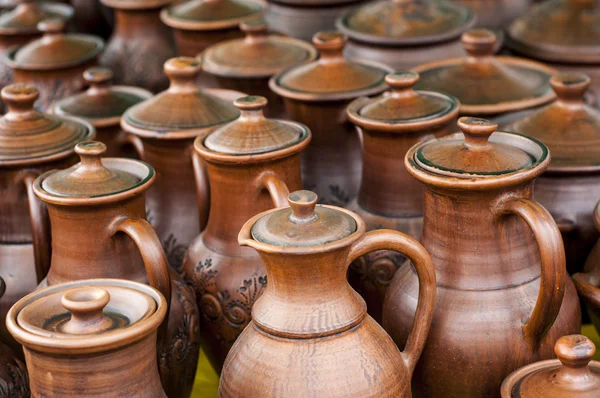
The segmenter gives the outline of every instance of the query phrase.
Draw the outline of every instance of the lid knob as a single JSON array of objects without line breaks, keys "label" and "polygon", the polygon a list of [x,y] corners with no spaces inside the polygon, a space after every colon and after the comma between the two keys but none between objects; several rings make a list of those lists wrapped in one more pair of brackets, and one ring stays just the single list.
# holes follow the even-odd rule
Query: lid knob
[{"label": "lid knob", "polygon": [[263,111],[269,101],[265,97],[259,96],[247,96],[236,99],[233,103],[240,111],[240,119],[242,120],[249,119],[264,118]]},{"label": "lid knob", "polygon": [[419,81],[420,77],[418,73],[409,71],[403,72],[391,73],[385,76],[385,81],[388,86],[392,88],[394,95],[398,96],[399,94],[403,95],[414,95],[413,86]]},{"label": "lid knob", "polygon": [[570,335],[559,338],[555,344],[554,350],[562,365],[569,368],[582,368],[587,366],[595,354],[596,348],[590,339],[582,335]]},{"label": "lid knob", "polygon": [[107,317],[103,314],[103,310],[108,304],[110,300],[110,295],[106,290],[96,287],[83,287],[69,290],[62,296],[61,303],[71,314],[71,319],[58,327],[59,332],[78,335],[95,333],[110,329],[113,323],[111,319]]},{"label": "lid knob", "polygon": [[65,21],[60,18],[51,18],[40,21],[37,26],[38,30],[42,32],[46,35],[53,35],[62,33],[65,29]]},{"label": "lid knob", "polygon": [[255,19],[251,19],[240,23],[240,30],[245,33],[245,42],[250,43],[262,42],[267,33],[268,27],[265,21],[260,18]]},{"label": "lid knob", "polygon": [[585,93],[589,88],[591,80],[588,76],[582,73],[572,72],[568,73],[562,73],[551,77],[550,84],[560,100],[568,102],[582,102]]},{"label": "lid knob", "polygon": [[485,119],[470,117],[461,117],[457,123],[458,126],[464,134],[466,147],[475,148],[487,148],[489,137],[498,129],[498,125]]},{"label": "lid knob", "polygon": [[462,46],[469,55],[469,56],[478,57],[490,56],[494,54],[494,49],[497,39],[495,35],[492,31],[485,29],[473,29],[466,32],[461,36]]},{"label": "lid knob", "polygon": [[87,141],[78,143],[75,147],[75,152],[80,156],[81,162],[81,167],[91,171],[91,169],[104,169],[101,160],[102,155],[106,152],[107,148],[105,144],[95,141]]},{"label": "lid knob", "polygon": [[199,90],[196,81],[197,77],[201,71],[201,61],[199,58],[185,57],[175,57],[175,58],[168,59],[164,65],[164,70],[168,77],[171,84],[169,90],[182,91],[194,91]]},{"label": "lid knob", "polygon": [[288,196],[288,202],[292,210],[292,214],[290,216],[290,221],[297,223],[304,223],[312,221],[316,219],[315,208],[318,198],[317,194],[311,191],[305,190],[301,190],[290,193]]},{"label": "lid knob", "polygon": [[89,95],[96,95],[102,93],[106,93],[111,84],[113,77],[113,72],[109,68],[101,67],[93,67],[84,71],[83,78],[88,83],[90,87],[88,91]]},{"label": "lid knob", "polygon": [[7,86],[2,89],[1,94],[2,99],[8,107],[8,113],[4,116],[10,118],[11,114],[32,111],[36,100],[39,96],[39,93],[36,87],[30,84],[16,83]]},{"label": "lid knob", "polygon": [[314,35],[312,40],[314,45],[318,50],[320,54],[319,62],[325,63],[336,60],[343,60],[343,50],[348,40],[347,36],[342,33],[333,31],[334,32],[319,32]]}]

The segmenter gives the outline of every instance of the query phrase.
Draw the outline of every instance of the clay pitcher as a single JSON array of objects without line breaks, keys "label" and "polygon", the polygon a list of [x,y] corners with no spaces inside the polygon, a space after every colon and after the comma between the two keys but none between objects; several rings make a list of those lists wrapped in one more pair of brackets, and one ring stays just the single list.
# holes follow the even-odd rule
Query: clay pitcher
[{"label": "clay pitcher", "polygon": [[[251,322],[238,339],[225,361],[219,388],[219,398],[269,397],[410,397],[411,376],[426,340],[436,300],[435,273],[429,254],[418,242],[396,231],[386,230],[366,232],[365,224],[359,216],[347,210],[330,206],[316,205],[317,195],[309,191],[296,191],[288,196],[290,207],[267,211],[252,218],[243,227],[239,235],[240,244],[255,249],[264,261],[269,281],[265,292],[254,305]],[[390,337],[367,313],[365,302],[347,283],[346,274],[349,263],[369,252],[384,249],[399,251],[411,259],[415,265],[420,281],[415,323],[404,351],[400,352]]]}]

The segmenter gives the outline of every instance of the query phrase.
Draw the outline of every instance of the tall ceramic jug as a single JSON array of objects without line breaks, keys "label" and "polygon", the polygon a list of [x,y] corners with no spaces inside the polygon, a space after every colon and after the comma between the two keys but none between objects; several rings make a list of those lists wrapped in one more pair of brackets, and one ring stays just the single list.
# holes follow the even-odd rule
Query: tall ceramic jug
[{"label": "tall ceramic jug", "polygon": [[[537,360],[553,358],[553,345],[560,336],[580,332],[581,320],[578,297],[571,280],[566,274],[564,249],[560,232],[549,212],[532,199],[534,179],[546,170],[550,162],[549,150],[541,142],[515,133],[495,132],[497,125],[482,119],[463,117],[457,122],[463,133],[415,145],[405,156],[405,166],[411,174],[425,185],[423,231],[421,241],[431,255],[435,266],[438,286],[438,299],[430,334],[413,379],[414,395],[418,397],[498,397],[503,379],[516,369]],[[404,345],[413,322],[412,314],[418,290],[417,275],[410,267],[403,267],[397,272],[385,298],[383,312],[383,325],[400,347]]]},{"label": "tall ceramic jug", "polygon": [[[396,231],[386,230],[367,232],[363,221],[357,214],[337,207],[316,205],[317,195],[309,191],[296,191],[288,196],[290,207],[267,211],[252,218],[244,225],[239,235],[240,244],[255,249],[265,263],[269,280],[266,291],[255,304],[252,311],[252,321],[239,337],[226,359],[220,381],[219,394],[220,398],[301,397],[410,397],[411,376],[426,340],[434,310],[436,294],[434,269],[429,254],[418,242]],[[403,352],[399,351],[385,331],[367,314],[365,302],[348,284],[346,274],[349,263],[368,252],[383,249],[397,250],[412,259],[420,280],[415,323]]]}]

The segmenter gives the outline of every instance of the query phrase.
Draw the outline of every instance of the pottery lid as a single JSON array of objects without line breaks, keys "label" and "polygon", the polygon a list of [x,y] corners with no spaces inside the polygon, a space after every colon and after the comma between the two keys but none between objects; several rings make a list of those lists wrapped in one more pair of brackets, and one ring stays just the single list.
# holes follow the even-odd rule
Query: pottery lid
[{"label": "pottery lid", "polygon": [[350,60],[343,57],[343,50],[347,42],[347,36],[337,32],[319,32],[313,36],[313,43],[320,54],[320,58],[313,62],[290,68],[273,78],[270,82],[271,89],[281,96],[301,100],[311,101],[352,99],[361,96],[367,96],[379,93],[385,90],[385,75],[393,71],[384,64],[361,60]]},{"label": "pottery lid", "polygon": [[14,9],[0,16],[0,35],[12,35],[33,34],[38,33],[37,24],[43,20],[51,18],[60,18],[66,20],[72,18],[74,12],[72,7],[66,4],[55,3],[51,2],[38,2],[30,0],[26,0],[17,5]]},{"label": "pottery lid", "polygon": [[203,54],[203,66],[205,71],[214,75],[243,78],[252,78],[269,77],[276,74],[289,67],[306,62],[313,61],[317,55],[316,49],[304,41],[273,34],[267,34],[267,24],[263,21],[258,19],[240,23],[240,29],[246,34],[245,38],[225,41],[214,45],[206,49]]},{"label": "pottery lid", "polygon": [[473,25],[475,21],[475,13],[469,8],[451,1],[439,0],[384,0],[375,2],[369,2],[357,8],[350,10],[337,21],[337,27],[352,39],[376,44],[391,45],[409,45],[433,43],[452,39],[458,36]]},{"label": "pottery lid", "polygon": [[116,9],[137,10],[141,10],[161,8],[170,4],[175,0],[99,0],[103,5],[107,7]]},{"label": "pottery lid", "polygon": [[78,34],[70,34],[64,33],[65,27],[65,23],[62,19],[55,18],[42,21],[38,25],[38,29],[45,34],[42,37],[14,50],[14,52],[8,54],[9,66],[24,69],[51,69],[71,67],[85,63],[95,58],[104,49],[104,41],[99,37],[90,35]]},{"label": "pottery lid", "polygon": [[73,153],[74,147],[78,142],[90,139],[95,135],[95,130],[90,124],[80,119],[55,116],[36,111],[33,106],[39,95],[38,91],[33,85],[17,83],[3,88],[1,92],[2,99],[7,106],[8,110],[6,114],[0,118],[0,165],[29,164],[44,162],[65,157]]},{"label": "pottery lid", "polygon": [[229,101],[210,95],[199,88],[196,82],[201,69],[201,63],[198,59],[186,57],[179,57],[168,60],[165,64],[164,70],[170,80],[170,88],[128,109],[123,116],[126,130],[135,134],[142,134],[137,128],[168,139],[169,132],[190,130],[190,135],[194,136],[200,134],[199,130],[216,127],[223,124],[228,123],[238,118],[240,114],[239,110]]},{"label": "pottery lid", "polygon": [[592,361],[596,348],[590,339],[582,335],[568,335],[558,339],[553,348],[559,360],[550,360],[534,363],[524,367],[509,375],[502,385],[501,392],[503,398],[521,397],[536,398],[588,398],[600,396],[600,362]]},{"label": "pottery lid", "polygon": [[317,195],[310,191],[303,190],[292,192],[288,197],[289,207],[279,209],[268,213],[256,221],[252,228],[252,235],[255,240],[272,245],[284,247],[304,247],[322,245],[340,240],[354,233],[357,229],[356,221],[348,214],[330,206],[317,205]]},{"label": "pottery lid", "polygon": [[546,103],[556,98],[549,85],[549,79],[557,71],[542,64],[515,57],[494,56],[493,52],[497,37],[490,31],[483,29],[474,29],[463,34],[461,40],[468,57],[432,62],[412,69],[420,74],[421,78],[416,88],[448,93],[458,98],[461,103],[461,113],[474,115],[495,114],[524,109]]},{"label": "pottery lid", "polygon": [[165,24],[171,27],[186,30],[216,30],[236,27],[242,22],[252,17],[259,16],[263,11],[265,7],[263,2],[255,0],[190,0],[165,9],[161,13],[161,18]]},{"label": "pottery lid", "polygon": [[113,74],[110,69],[102,67],[93,67],[88,69],[84,72],[83,77],[89,86],[88,90],[84,92],[58,101],[54,106],[53,110],[55,114],[80,117],[86,119],[96,127],[105,127],[119,124],[121,116],[132,106],[151,97],[152,93],[146,90],[134,87],[112,85]]},{"label": "pottery lid", "polygon": [[531,7],[528,12],[515,20],[507,30],[507,46],[534,58],[551,61],[574,63],[600,63],[600,6],[597,0],[549,0]]}]

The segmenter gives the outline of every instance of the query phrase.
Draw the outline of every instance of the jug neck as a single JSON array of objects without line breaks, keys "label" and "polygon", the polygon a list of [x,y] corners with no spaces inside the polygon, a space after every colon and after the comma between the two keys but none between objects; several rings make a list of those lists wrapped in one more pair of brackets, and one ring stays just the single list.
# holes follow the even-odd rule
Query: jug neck
[{"label": "jug neck", "polygon": [[114,37],[125,36],[127,37],[133,34],[139,33],[142,29],[145,32],[168,32],[168,28],[164,25],[160,19],[160,8],[156,9],[133,10],[121,9],[114,9],[115,18],[114,33]]}]

